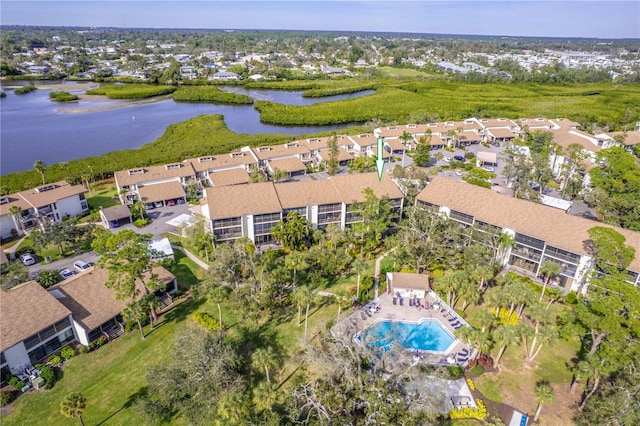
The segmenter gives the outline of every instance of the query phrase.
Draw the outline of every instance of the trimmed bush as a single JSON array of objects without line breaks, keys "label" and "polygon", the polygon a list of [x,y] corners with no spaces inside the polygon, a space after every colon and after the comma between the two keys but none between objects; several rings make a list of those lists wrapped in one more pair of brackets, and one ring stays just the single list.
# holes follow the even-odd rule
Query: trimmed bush
[{"label": "trimmed bush", "polygon": [[15,376],[11,376],[8,381],[8,385],[19,391],[25,386],[25,383],[17,377]]},{"label": "trimmed bush", "polygon": [[45,381],[44,389],[51,389],[54,385],[56,381],[56,376],[55,371],[53,368],[43,364],[36,364],[34,367],[41,372],[41,376]]},{"label": "trimmed bush", "polygon": [[573,292],[568,293],[565,298],[565,303],[572,305],[575,305],[577,302],[577,298],[576,293],[572,291]]},{"label": "trimmed bush", "polygon": [[467,378],[466,381],[468,385],[471,390],[475,390],[476,388],[474,383],[472,379],[471,378]]},{"label": "trimmed bush", "polygon": [[473,376],[478,376],[484,373],[484,367],[480,365],[476,365],[470,369],[470,374],[475,375]]},{"label": "trimmed bush", "polygon": [[4,406],[14,401],[15,399],[15,393],[12,391],[0,391],[0,406]]},{"label": "trimmed bush", "polygon": [[60,355],[66,360],[67,360],[75,356],[76,355],[76,351],[72,347],[67,345],[61,349]]},{"label": "trimmed bush", "polygon": [[138,219],[134,221],[134,226],[138,227],[136,228],[141,228],[147,225],[150,222],[146,219]]},{"label": "trimmed bush", "polygon": [[466,407],[459,409],[455,409],[450,412],[450,419],[477,419],[482,420],[487,417],[487,409],[482,400],[478,399],[476,402],[477,408]]},{"label": "trimmed bush", "polygon": [[462,367],[458,366],[448,366],[447,369],[449,371],[450,379],[452,380],[456,380],[463,377],[464,375],[464,370]]},{"label": "trimmed bush", "polygon": [[194,320],[209,331],[217,331],[221,329],[221,326],[218,320],[210,315],[204,312],[198,312],[193,315]]},{"label": "trimmed bush", "polygon": [[52,355],[47,358],[47,362],[55,366],[62,364],[62,359],[60,356],[56,355]]}]

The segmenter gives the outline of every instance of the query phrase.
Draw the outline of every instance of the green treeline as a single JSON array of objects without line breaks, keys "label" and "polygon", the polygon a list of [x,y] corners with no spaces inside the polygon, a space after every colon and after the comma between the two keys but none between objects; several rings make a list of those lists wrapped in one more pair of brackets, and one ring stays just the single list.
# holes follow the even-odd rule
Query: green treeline
[{"label": "green treeline", "polygon": [[188,87],[181,87],[173,93],[173,97],[174,101],[185,102],[210,102],[232,104],[252,104],[254,100],[250,96],[222,91],[218,87],[212,86],[192,86]]},{"label": "green treeline", "polygon": [[104,95],[112,99],[142,99],[173,93],[177,88],[170,86],[161,86],[137,84],[122,84],[120,85],[107,85],[94,89],[86,90],[87,95]]},{"label": "green treeline", "polygon": [[[244,146],[271,145],[290,141],[297,136],[286,134],[241,134],[230,131],[226,126],[222,115],[203,115],[169,126],[163,135],[155,141],[137,149],[122,150],[48,166],[45,173],[46,182],[52,182],[62,180],[78,183],[82,176],[92,176],[97,179],[110,178],[115,171],[138,167],[175,162],[194,157],[215,154],[224,154]],[[2,176],[1,188],[3,194],[35,187],[42,184],[42,178],[36,170],[22,171]],[[342,131],[346,134],[356,134],[364,131],[359,126]],[[327,131],[299,137],[328,136],[331,132]]]},{"label": "green treeline", "polygon": [[508,118],[537,117],[564,117],[578,122],[587,128],[594,124],[607,127],[612,130],[624,127],[627,111],[631,108],[633,115],[630,120],[634,122],[640,118],[640,92],[637,85],[605,83],[562,85],[527,83],[509,84],[491,83],[487,84],[439,81],[387,81],[376,85],[376,94],[334,102],[328,102],[305,106],[293,106],[261,101],[256,102],[255,107],[261,112],[261,121],[265,123],[289,125],[321,125],[370,121],[376,119],[385,122],[419,122],[427,120],[459,120],[470,117],[503,117]]},{"label": "green treeline", "polygon": [[29,93],[37,89],[36,88],[34,85],[28,85],[26,86],[22,86],[15,89],[14,88],[14,92],[16,95],[20,95]]},{"label": "green treeline", "polygon": [[266,81],[248,82],[243,86],[247,89],[261,89],[278,90],[303,91],[302,97],[322,97],[354,93],[362,91],[375,89],[378,84],[374,81],[369,81],[365,79],[346,79],[344,80],[307,80],[285,81]]}]

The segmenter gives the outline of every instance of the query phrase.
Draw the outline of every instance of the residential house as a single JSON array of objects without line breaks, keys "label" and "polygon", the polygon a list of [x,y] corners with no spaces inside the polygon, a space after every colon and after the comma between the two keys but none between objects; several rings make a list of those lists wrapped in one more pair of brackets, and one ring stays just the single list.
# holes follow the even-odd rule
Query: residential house
[{"label": "residential house", "polygon": [[[0,292],[0,364],[3,382],[8,374],[21,374],[26,368],[44,360],[50,355],[59,351],[62,347],[75,341],[86,345],[102,336],[112,339],[120,335],[123,331],[120,315],[127,302],[126,300],[116,300],[114,292],[105,286],[109,271],[99,268],[92,268],[66,280],[46,290],[36,281],[30,281]],[[166,284],[166,289],[161,294],[164,306],[173,302],[169,294],[177,291],[176,277],[162,267],[156,267],[153,271],[160,283]],[[141,294],[145,294],[139,280],[136,284]]]},{"label": "residential house", "polygon": [[298,141],[272,146],[263,146],[252,148],[253,155],[258,158],[258,162],[259,166],[265,169],[269,174],[273,174],[277,169],[286,171],[289,177],[306,174],[307,169],[307,165],[312,163],[311,153],[305,144]]},{"label": "residential house", "polygon": [[[1,238],[7,238],[31,230],[48,222],[59,222],[66,217],[74,217],[88,210],[88,205],[84,194],[86,189],[81,185],[71,185],[64,181],[60,181],[35,188],[0,197],[0,216]],[[13,217],[9,211],[15,206],[20,209],[19,217]]]},{"label": "residential house", "polygon": [[139,200],[148,203],[164,203],[169,201],[176,202],[185,201],[186,195],[184,188],[188,183],[195,180],[196,174],[191,162],[184,162],[155,166],[137,168],[115,172],[115,179],[120,198],[123,204],[132,204]]},{"label": "residential house", "polygon": [[2,373],[2,381],[10,373],[16,375],[21,373],[28,367],[40,361],[76,339],[72,325],[71,311],[61,304],[36,281],[30,281],[14,287],[6,291],[1,290],[0,308],[0,366]]},{"label": "residential house", "polygon": [[201,181],[207,179],[209,184],[219,186],[223,184],[220,179],[227,181],[231,180],[236,181],[243,175],[240,174],[234,174],[233,178],[224,178],[220,175],[215,175],[215,179],[219,181],[217,185],[214,181],[213,173],[225,172],[237,169],[244,170],[246,174],[252,166],[258,166],[259,162],[258,158],[254,153],[250,147],[244,147],[240,150],[225,154],[204,156],[187,160],[192,166],[196,174],[196,178]]},{"label": "residential house", "polygon": [[[625,244],[634,247],[640,247],[640,233],[607,225],[584,218],[567,214],[562,210],[521,199],[506,196],[489,189],[442,177],[435,177],[416,198],[416,205],[436,211],[459,223],[466,228],[476,228],[479,242],[483,241],[482,235],[500,235],[504,233],[514,237],[515,245],[507,249],[502,261],[506,267],[518,273],[537,279],[540,273],[540,266],[546,261],[556,262],[561,267],[561,274],[551,283],[566,292],[578,290],[581,282],[585,277],[591,256],[585,250],[583,242],[589,239],[588,230],[595,226],[604,226],[614,229],[626,238]],[[640,254],[637,253],[628,270],[629,277],[628,282],[633,285],[640,286]]]},{"label": "residential house", "polygon": [[270,230],[290,212],[294,211],[311,222],[314,228],[324,229],[329,223],[335,223],[343,228],[362,220],[357,211],[357,203],[364,201],[363,189],[371,188],[378,197],[386,196],[391,200],[394,212],[401,215],[404,195],[388,175],[383,175],[383,180],[379,181],[376,173],[361,174],[339,175],[323,180],[280,183],[267,182],[238,186],[206,188],[206,197],[202,202],[202,213],[208,220],[208,226],[218,241],[228,241],[243,237],[247,237],[257,244],[267,243],[272,240]]},{"label": "residential house", "polygon": [[219,71],[221,72],[217,72],[209,79],[215,80],[230,81],[237,80],[241,80],[242,78],[241,76],[235,73],[231,72],[223,71]]}]

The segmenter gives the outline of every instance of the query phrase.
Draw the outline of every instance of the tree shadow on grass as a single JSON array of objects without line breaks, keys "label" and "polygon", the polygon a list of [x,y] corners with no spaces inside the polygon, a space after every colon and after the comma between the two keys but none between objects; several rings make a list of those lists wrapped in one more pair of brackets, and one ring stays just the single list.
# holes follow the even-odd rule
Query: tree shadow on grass
[{"label": "tree shadow on grass", "polygon": [[95,425],[99,426],[105,423],[115,416],[120,412],[125,409],[131,408],[135,404],[138,399],[147,395],[147,386],[140,388],[137,392],[130,395],[125,403],[117,410]]},{"label": "tree shadow on grass", "polygon": [[166,324],[183,321],[191,314],[197,311],[200,306],[205,303],[205,299],[196,299],[188,298],[175,303],[170,309],[162,314],[160,321],[154,324],[154,328],[144,335],[148,336],[156,330]]}]

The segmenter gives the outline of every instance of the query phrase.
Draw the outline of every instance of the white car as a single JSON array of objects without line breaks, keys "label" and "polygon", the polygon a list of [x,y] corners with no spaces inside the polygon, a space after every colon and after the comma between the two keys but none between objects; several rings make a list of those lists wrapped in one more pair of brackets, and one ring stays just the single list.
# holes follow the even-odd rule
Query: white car
[{"label": "white car", "polygon": [[488,172],[495,172],[495,169],[492,167],[488,166],[484,166],[483,165],[482,170],[484,170]]},{"label": "white car", "polygon": [[74,262],[74,267],[78,272],[82,272],[92,267],[93,265],[90,264],[81,260],[79,260]]},{"label": "white car", "polygon": [[36,262],[36,257],[29,253],[25,253],[25,254],[20,255],[20,259],[25,266],[29,266],[35,264]]},{"label": "white car", "polygon": [[455,172],[456,175],[458,176],[462,176],[463,174],[461,170],[460,169],[456,169]]},{"label": "white car", "polygon": [[74,274],[75,276],[75,272],[69,269],[66,269],[66,268],[60,271],[60,277],[64,280],[73,276]]},{"label": "white car", "polygon": [[451,160],[451,158],[446,156],[444,156],[443,159],[444,162],[449,163]]}]

